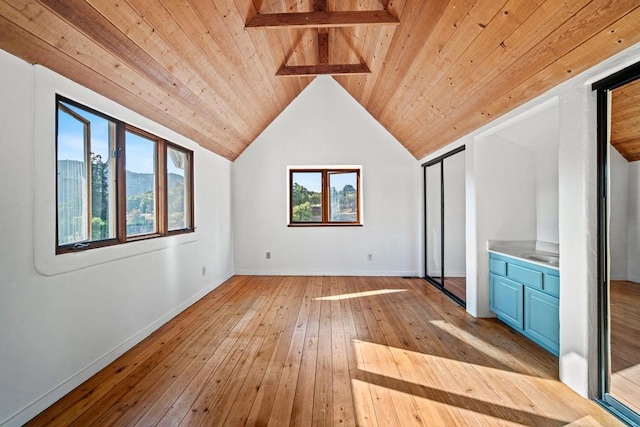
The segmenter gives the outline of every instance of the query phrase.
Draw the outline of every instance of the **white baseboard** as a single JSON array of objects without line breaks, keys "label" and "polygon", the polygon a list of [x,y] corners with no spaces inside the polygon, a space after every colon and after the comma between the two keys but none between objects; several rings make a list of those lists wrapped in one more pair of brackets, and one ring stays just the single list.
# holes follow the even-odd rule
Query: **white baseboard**
[{"label": "white baseboard", "polygon": [[368,270],[364,271],[354,271],[350,270],[344,271],[330,271],[308,270],[241,270],[243,269],[234,271],[236,275],[261,276],[363,276],[370,277],[374,276],[395,277],[419,277],[420,273],[416,271],[372,271]]},{"label": "white baseboard", "polygon": [[202,290],[146,327],[69,378],[9,418],[0,422],[0,427],[7,427],[22,426],[54,403],[129,350],[163,325],[233,276],[235,272],[229,272],[212,282]]}]

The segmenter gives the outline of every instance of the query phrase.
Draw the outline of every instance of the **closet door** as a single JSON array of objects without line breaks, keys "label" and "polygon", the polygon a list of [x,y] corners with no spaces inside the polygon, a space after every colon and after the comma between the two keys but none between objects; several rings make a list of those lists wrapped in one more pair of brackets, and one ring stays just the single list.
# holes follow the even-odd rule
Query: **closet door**
[{"label": "closet door", "polygon": [[425,233],[424,237],[425,247],[425,279],[442,290],[448,295],[464,306],[466,299],[466,240],[465,225],[466,219],[465,196],[465,159],[464,146],[423,165],[424,169]]},{"label": "closet door", "polygon": [[444,209],[443,226],[444,280],[444,287],[462,301],[466,301],[466,216],[465,173],[465,151],[462,151],[443,160],[443,199]]}]

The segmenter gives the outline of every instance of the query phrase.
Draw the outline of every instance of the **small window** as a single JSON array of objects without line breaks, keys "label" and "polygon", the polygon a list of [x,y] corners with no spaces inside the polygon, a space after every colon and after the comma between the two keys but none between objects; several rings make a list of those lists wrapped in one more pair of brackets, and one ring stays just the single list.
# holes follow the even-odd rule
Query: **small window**
[{"label": "small window", "polygon": [[360,169],[337,169],[291,169],[289,178],[290,186],[289,191],[290,219],[289,224],[293,226],[328,225],[361,225],[361,202]]},{"label": "small window", "polygon": [[57,96],[57,196],[57,253],[61,253],[123,243],[128,241],[193,231],[193,153],[188,150],[74,102]]}]

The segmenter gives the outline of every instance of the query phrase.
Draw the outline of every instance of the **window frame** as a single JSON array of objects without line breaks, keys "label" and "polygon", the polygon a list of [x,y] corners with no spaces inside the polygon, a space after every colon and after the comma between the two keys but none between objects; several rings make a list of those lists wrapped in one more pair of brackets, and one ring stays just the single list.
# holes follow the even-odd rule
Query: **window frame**
[{"label": "window frame", "polygon": [[[55,102],[55,169],[57,177],[59,172],[58,163],[60,129],[59,128],[59,111],[61,107],[67,109],[66,104],[115,123],[115,147],[110,158],[115,160],[114,210],[115,237],[102,240],[88,240],[66,244],[59,244],[59,218],[58,195],[60,191],[57,178],[55,186],[56,195],[55,230],[55,243],[56,255],[70,253],[152,239],[174,235],[195,232],[194,169],[194,156],[193,151],[146,131],[56,93]],[[126,132],[129,132],[154,141],[156,145],[156,153],[154,161],[155,169],[155,212],[156,230],[150,233],[131,236],[127,236],[127,227],[126,216],[127,212],[126,175]],[[167,151],[169,147],[184,153],[187,158],[184,181],[186,202],[184,207],[189,210],[185,214],[185,218],[188,222],[187,227],[169,231],[168,224]],[[90,217],[92,211],[82,213]],[[87,171],[90,176],[90,162]],[[89,179],[86,185],[90,185]]]},{"label": "window frame", "polygon": [[[164,186],[165,197],[167,209],[165,211],[165,228],[168,235],[184,234],[195,230],[194,222],[195,218],[194,189],[194,170],[193,151],[187,149],[170,141],[166,141],[166,147],[164,151],[164,155],[165,159],[164,168],[165,179]],[[168,175],[167,171],[168,153],[169,148],[185,153],[187,160],[187,169],[185,169],[185,175],[184,179],[185,187],[185,197],[189,199],[185,203],[185,208],[189,211],[184,213],[189,225],[185,228],[170,230],[169,227],[168,202]]]},{"label": "window frame", "polygon": [[[330,167],[288,167],[288,227],[358,227],[363,226],[362,204],[362,168],[358,166],[348,166],[346,167],[336,166]],[[321,222],[297,222],[293,221],[293,187],[294,183],[293,176],[296,173],[321,173],[322,180],[321,185]],[[357,216],[356,221],[331,221],[331,200],[330,181],[329,176],[332,174],[343,174],[346,173],[356,173],[356,187],[357,203],[356,212]]]}]

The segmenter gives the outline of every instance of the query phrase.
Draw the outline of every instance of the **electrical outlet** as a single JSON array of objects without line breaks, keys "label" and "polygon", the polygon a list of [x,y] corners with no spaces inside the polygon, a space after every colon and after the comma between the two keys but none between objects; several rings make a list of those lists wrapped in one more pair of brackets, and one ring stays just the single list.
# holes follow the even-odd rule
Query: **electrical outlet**
[{"label": "electrical outlet", "polygon": [[367,259],[368,261],[372,261],[373,259],[373,254],[371,253],[367,253]]},{"label": "electrical outlet", "polygon": [[271,252],[266,252],[266,259],[271,259]]},{"label": "electrical outlet", "polygon": [[202,276],[205,276],[206,274],[206,267],[204,266],[202,266],[201,272]]}]

